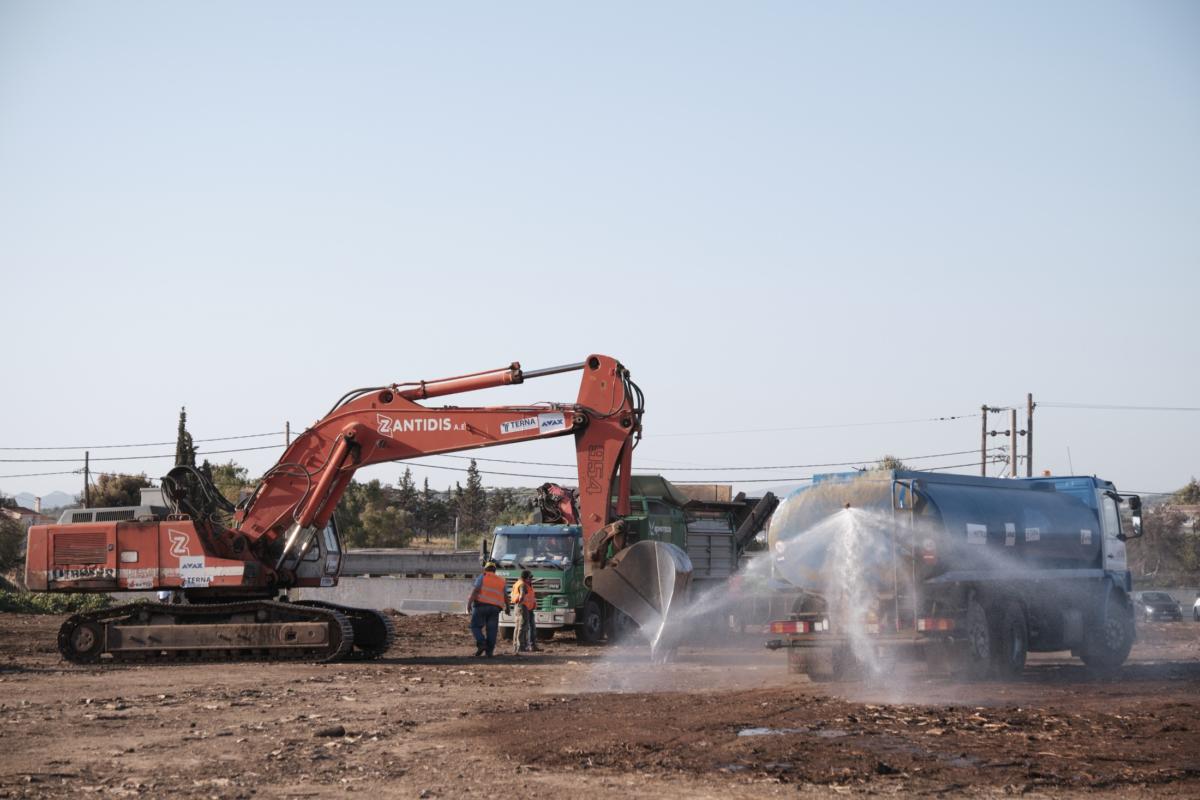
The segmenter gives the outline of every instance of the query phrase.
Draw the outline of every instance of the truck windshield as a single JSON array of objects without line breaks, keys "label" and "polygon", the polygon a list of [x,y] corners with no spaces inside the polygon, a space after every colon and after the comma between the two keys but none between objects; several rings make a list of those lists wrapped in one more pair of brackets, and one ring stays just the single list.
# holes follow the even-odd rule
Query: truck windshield
[{"label": "truck windshield", "polygon": [[576,538],[564,535],[498,533],[495,538],[491,555],[492,559],[502,566],[513,565],[524,567],[548,567],[565,569],[571,565],[575,557]]}]

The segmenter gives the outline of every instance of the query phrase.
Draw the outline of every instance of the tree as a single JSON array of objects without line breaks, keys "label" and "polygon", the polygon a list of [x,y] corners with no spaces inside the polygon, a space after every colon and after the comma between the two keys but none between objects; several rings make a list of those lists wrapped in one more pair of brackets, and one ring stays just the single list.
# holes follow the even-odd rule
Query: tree
[{"label": "tree", "polygon": [[177,437],[175,463],[179,465],[195,466],[195,458],[196,454],[191,434],[186,429],[186,407],[181,407],[177,431]]},{"label": "tree", "polygon": [[906,470],[911,469],[904,462],[892,455],[887,454],[878,461],[875,468],[878,470]]},{"label": "tree", "polygon": [[411,514],[395,507],[370,504],[360,516],[363,546],[370,547],[405,547],[411,538]]},{"label": "tree", "polygon": [[206,458],[201,467],[201,471],[205,472],[210,478],[214,485],[226,499],[235,504],[239,501],[242,491],[253,486],[255,482],[248,479],[248,470],[232,460],[224,464],[210,465]]},{"label": "tree", "polygon": [[419,498],[419,509],[416,522],[417,529],[424,532],[427,543],[433,535],[443,535],[446,531],[450,515],[446,503],[430,488],[428,478],[425,478],[422,491]]},{"label": "tree", "polygon": [[458,512],[460,533],[465,533],[469,537],[477,536],[483,532],[487,522],[487,496],[482,486],[482,480],[474,458],[469,463],[467,474],[467,483],[465,488],[461,487],[458,499]]},{"label": "tree", "polygon": [[516,505],[517,501],[515,493],[511,488],[501,487],[491,491],[488,499],[489,513],[492,518],[497,517],[504,513],[511,507]]},{"label": "tree", "polygon": [[[24,527],[16,520],[6,514],[0,513],[0,572],[5,572],[19,565],[23,556],[25,533]],[[13,508],[18,505],[13,498],[0,495],[0,508]]]},{"label": "tree", "polygon": [[[90,489],[90,507],[99,508],[129,506],[136,506],[140,504],[140,489],[151,487],[151,482],[143,472],[138,475],[108,474],[99,474],[96,478],[96,484]],[[77,503],[83,503],[83,496],[76,496]]]},{"label": "tree", "polygon": [[528,500],[519,498],[513,488],[497,488],[491,492],[489,498],[488,522],[484,528],[489,531],[500,525],[514,525],[527,523],[530,518],[531,508]]},{"label": "tree", "polygon": [[379,481],[373,480],[365,484],[351,479],[335,511],[336,522],[348,547],[362,547],[365,540],[361,518],[370,504],[382,505],[383,491]]},{"label": "tree", "polygon": [[462,521],[460,511],[462,505],[463,489],[461,483],[456,481],[453,490],[447,489],[448,496],[446,501],[448,520],[447,533],[453,533],[457,529],[462,530]]},{"label": "tree", "polygon": [[1143,515],[1143,537],[1128,542],[1128,559],[1131,570],[1141,577],[1155,577],[1161,581],[1167,582],[1180,579],[1184,575],[1192,576],[1200,567],[1200,538],[1188,532],[1187,516],[1181,511],[1168,505],[1160,505],[1146,510]]},{"label": "tree", "polygon": [[400,479],[397,491],[397,503],[400,509],[411,515],[415,522],[419,510],[420,500],[415,484],[412,477],[411,469],[407,467]]},{"label": "tree", "polygon": [[1200,504],[1200,485],[1195,477],[1192,477],[1189,483],[1172,494],[1172,501],[1177,504],[1190,505]]}]

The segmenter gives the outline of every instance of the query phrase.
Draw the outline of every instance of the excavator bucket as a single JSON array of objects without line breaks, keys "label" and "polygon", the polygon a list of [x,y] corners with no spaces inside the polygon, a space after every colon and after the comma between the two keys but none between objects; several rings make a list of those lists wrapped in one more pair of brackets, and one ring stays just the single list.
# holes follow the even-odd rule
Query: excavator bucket
[{"label": "excavator bucket", "polygon": [[592,588],[597,594],[638,623],[651,645],[652,657],[658,660],[661,654],[675,646],[669,634],[672,619],[679,614],[686,603],[693,570],[690,559],[684,551],[672,544],[644,539],[620,551],[604,567],[594,573]]}]

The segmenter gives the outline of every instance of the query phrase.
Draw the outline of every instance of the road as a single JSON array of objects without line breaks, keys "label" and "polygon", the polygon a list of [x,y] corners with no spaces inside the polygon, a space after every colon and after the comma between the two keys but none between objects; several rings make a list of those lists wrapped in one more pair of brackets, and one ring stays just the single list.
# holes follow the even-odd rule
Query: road
[{"label": "road", "polygon": [[783,655],[765,652],[754,636],[683,649],[677,662],[662,668],[647,664],[644,649],[584,647],[566,638],[547,643],[545,653],[475,660],[463,616],[398,616],[399,643],[380,661],[327,665],[257,663],[91,668],[68,665],[58,658],[53,637],[61,618],[0,614],[0,797],[71,797],[274,798],[343,796],[488,798],[566,793],[574,797],[675,798],[825,797],[837,794],[1167,797],[1200,796],[1200,623],[1141,625],[1141,639],[1119,681],[1096,681],[1069,658],[1035,656],[1019,682],[961,684],[920,672],[871,684],[814,684],[786,673]]}]

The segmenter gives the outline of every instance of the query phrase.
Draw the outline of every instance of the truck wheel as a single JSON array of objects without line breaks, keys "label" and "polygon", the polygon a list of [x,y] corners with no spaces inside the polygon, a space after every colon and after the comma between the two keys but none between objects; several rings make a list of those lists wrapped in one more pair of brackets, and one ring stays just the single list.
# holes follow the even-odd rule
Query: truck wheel
[{"label": "truck wheel", "polygon": [[515,627],[500,627],[500,634],[502,641],[512,641],[515,634]]},{"label": "truck wheel", "polygon": [[612,638],[616,643],[627,644],[637,641],[640,634],[640,628],[636,622],[624,612],[614,609],[612,616]]},{"label": "truck wheel", "polygon": [[604,617],[602,607],[598,599],[590,596],[584,604],[581,621],[575,628],[576,638],[579,642],[589,644],[598,644],[603,640],[604,628]]},{"label": "truck wheel", "polygon": [[1024,610],[1020,603],[1011,599],[1004,605],[998,631],[994,641],[998,646],[994,654],[994,667],[1001,678],[1015,678],[1023,672],[1028,650],[1028,627]]},{"label": "truck wheel", "polygon": [[537,639],[540,641],[551,641],[554,637],[557,629],[549,629],[537,628]]},{"label": "truck wheel", "polygon": [[1112,673],[1118,670],[1127,658],[1132,647],[1134,636],[1134,623],[1132,613],[1126,605],[1110,596],[1106,601],[1103,618],[1095,623],[1085,635],[1084,644],[1080,652],[1081,659],[1092,671],[1102,674]]},{"label": "truck wheel", "polygon": [[967,647],[964,655],[963,672],[969,680],[980,680],[989,677],[994,666],[994,655],[998,649],[994,632],[984,608],[974,597],[968,604],[966,618],[966,629]]},{"label": "truck wheel", "polygon": [[862,677],[861,665],[849,646],[841,645],[827,651],[827,659],[818,657],[810,660],[807,665],[806,673],[812,682],[849,681],[857,680]]}]

